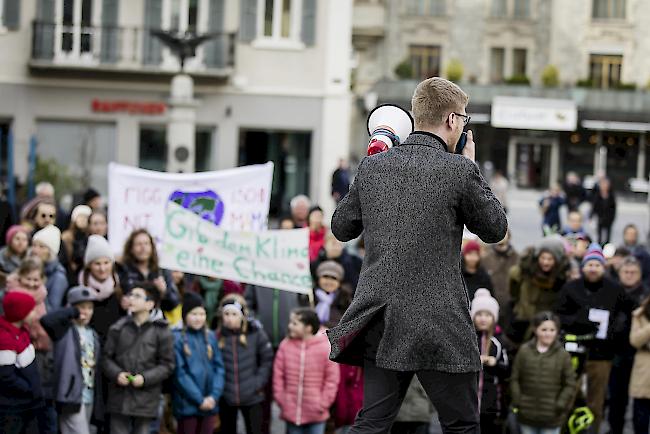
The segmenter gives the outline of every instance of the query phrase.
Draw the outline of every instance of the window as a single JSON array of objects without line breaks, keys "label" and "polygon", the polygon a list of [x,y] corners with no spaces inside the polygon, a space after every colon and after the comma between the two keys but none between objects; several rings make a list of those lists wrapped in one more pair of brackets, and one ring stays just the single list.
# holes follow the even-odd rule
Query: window
[{"label": "window", "polygon": [[212,129],[204,128],[197,128],[195,134],[195,172],[200,172],[212,170],[211,161],[212,163]]},{"label": "window", "polygon": [[528,50],[524,49],[517,48],[513,50],[513,70],[512,72],[513,76],[519,76],[519,77],[527,75],[526,64],[527,66],[527,51]]},{"label": "window", "polygon": [[490,79],[492,83],[499,83],[503,82],[504,78],[504,72],[505,52],[504,48],[492,48],[490,55]]},{"label": "window", "polygon": [[[150,125],[141,127],[140,132],[139,165],[140,168],[159,171],[166,171],[167,165],[168,148],[166,136],[166,130],[165,126]],[[197,127],[195,134],[195,171],[199,172],[212,170],[212,129]]]},{"label": "window", "polygon": [[407,13],[415,15],[424,15],[435,16],[444,15],[446,8],[445,4],[445,0],[409,0],[407,4]]},{"label": "window", "polygon": [[623,19],[625,18],[626,0],[593,0],[592,18],[601,19],[609,19],[614,18]]},{"label": "window", "polygon": [[507,0],[492,0],[491,15],[493,17],[506,17],[508,13],[507,9]]},{"label": "window", "polygon": [[188,32],[193,33],[197,33],[198,31],[197,25],[198,21],[199,0],[170,0],[170,9],[169,13],[170,17],[170,21],[169,30],[176,31],[182,33]]},{"label": "window", "polygon": [[94,27],[99,24],[99,13],[101,8],[98,0],[56,0],[57,6],[57,36],[58,41],[55,45],[59,59],[81,59],[90,60],[94,50],[100,48],[95,46],[93,38],[96,29]]},{"label": "window", "polygon": [[298,40],[300,36],[300,22],[299,15],[302,4],[302,0],[259,0],[258,8],[261,8],[262,12],[260,15],[261,21],[257,26],[262,30],[257,34],[261,34],[264,38],[271,39],[287,39]]},{"label": "window", "polygon": [[413,75],[413,78],[423,79],[440,75],[440,47],[436,46],[412,45],[409,49],[410,58]]},{"label": "window", "polygon": [[526,18],[530,17],[530,0],[514,0],[514,18]]},{"label": "window", "polygon": [[621,73],[623,56],[619,55],[590,55],[590,79],[594,87],[607,88],[615,88],[621,83]]}]

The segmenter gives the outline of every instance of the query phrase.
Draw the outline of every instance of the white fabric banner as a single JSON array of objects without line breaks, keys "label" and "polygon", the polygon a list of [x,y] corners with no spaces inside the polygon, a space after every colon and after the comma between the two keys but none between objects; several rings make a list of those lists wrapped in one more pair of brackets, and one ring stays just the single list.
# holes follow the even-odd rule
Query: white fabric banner
[{"label": "white fabric banner", "polygon": [[201,275],[214,277],[307,294],[312,290],[312,284],[308,255],[309,233],[308,228],[288,230],[271,230],[258,232],[225,230],[202,218],[173,202],[168,202],[166,209],[162,244],[159,254],[161,267]]},{"label": "white fabric banner", "polygon": [[267,228],[268,217],[273,171],[273,163],[269,162],[262,165],[246,166],[227,170],[186,174],[169,173],[152,171],[111,163],[109,167],[109,205],[108,209],[109,233],[109,241],[113,252],[121,254],[124,243],[133,230],[145,227],[154,237],[158,246],[161,242],[165,224],[165,211],[168,203],[172,202],[190,210],[212,224],[228,230],[260,231]]}]

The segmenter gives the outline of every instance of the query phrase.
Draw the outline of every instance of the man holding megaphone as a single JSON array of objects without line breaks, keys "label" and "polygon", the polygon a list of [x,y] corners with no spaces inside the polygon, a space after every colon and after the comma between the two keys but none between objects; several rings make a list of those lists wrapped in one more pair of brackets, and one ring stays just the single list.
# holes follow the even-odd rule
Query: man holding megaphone
[{"label": "man holding megaphone", "polygon": [[349,434],[388,433],[413,376],[417,375],[437,410],[444,432],[479,433],[478,375],[482,367],[474,329],[469,312],[470,302],[461,272],[460,248],[464,225],[486,242],[495,243],[504,238],[507,230],[506,214],[479,171],[475,159],[475,145],[472,132],[468,131],[462,155],[454,154],[469,117],[466,112],[468,97],[455,83],[437,77],[424,80],[417,87],[411,100],[415,131],[405,137],[391,138],[391,133],[398,136],[408,130],[403,114],[385,116],[377,123],[387,128],[384,135],[397,144],[363,159],[348,194],[339,203],[332,218],[332,231],[339,240],[348,241],[364,234],[366,255],[354,299],[338,325],[327,332],[332,346],[330,358],[335,361],[364,367],[364,404]]}]

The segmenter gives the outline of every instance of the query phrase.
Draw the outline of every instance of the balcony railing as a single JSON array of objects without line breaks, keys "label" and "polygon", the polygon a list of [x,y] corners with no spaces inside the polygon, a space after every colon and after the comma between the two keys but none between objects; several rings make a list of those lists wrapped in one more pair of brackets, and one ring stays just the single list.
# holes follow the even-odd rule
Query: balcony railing
[{"label": "balcony railing", "polygon": [[[161,72],[178,72],[179,62],[164,45],[155,37],[151,35],[151,29],[131,27],[98,26],[65,26],[61,24],[35,21],[33,25],[32,56],[32,66],[43,67],[68,67],[122,71]],[[226,75],[234,65],[235,34],[222,32],[203,44],[197,50],[196,57],[186,60],[185,70],[189,72],[210,75]]]}]

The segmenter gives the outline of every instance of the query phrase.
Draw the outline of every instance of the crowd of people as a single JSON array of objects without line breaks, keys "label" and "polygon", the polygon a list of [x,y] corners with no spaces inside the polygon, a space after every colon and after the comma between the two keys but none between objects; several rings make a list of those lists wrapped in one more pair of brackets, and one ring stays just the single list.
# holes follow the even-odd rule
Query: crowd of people
[{"label": "crowd of people", "polygon": [[[365,253],[363,238],[348,247],[331,235],[321,209],[301,194],[290,201],[290,214],[278,220],[279,229],[309,228],[309,256],[314,283],[313,298],[285,291],[160,268],[155,240],[145,229],[133,230],[117,258],[107,242],[107,218],[98,194],[90,189],[68,217],[56,204],[52,185],[40,184],[35,198],[23,206],[19,223],[6,229],[0,254],[0,294],[3,310],[0,320],[0,428],[3,432],[78,433],[102,432],[121,433],[175,432],[180,433],[237,433],[237,420],[243,417],[246,433],[269,433],[274,401],[289,433],[345,433],[364,402],[362,368],[330,362],[330,345],[323,330],[337,325],[354,296]],[[463,241],[461,264],[483,366],[479,381],[481,428],[484,433],[502,432],[515,424],[523,433],[556,432],[571,419],[590,426],[595,433],[606,415],[612,433],[623,433],[629,396],[633,398],[634,432],[647,434],[650,417],[650,255],[633,224],[626,226],[622,246],[601,248],[584,229],[578,205],[569,212],[568,225],[527,250],[516,252],[508,236],[495,246],[470,239]],[[416,376],[410,384],[392,433],[427,433],[435,411]],[[337,173],[335,199],[343,198],[346,173]],[[587,407],[588,418],[570,418]]]}]

